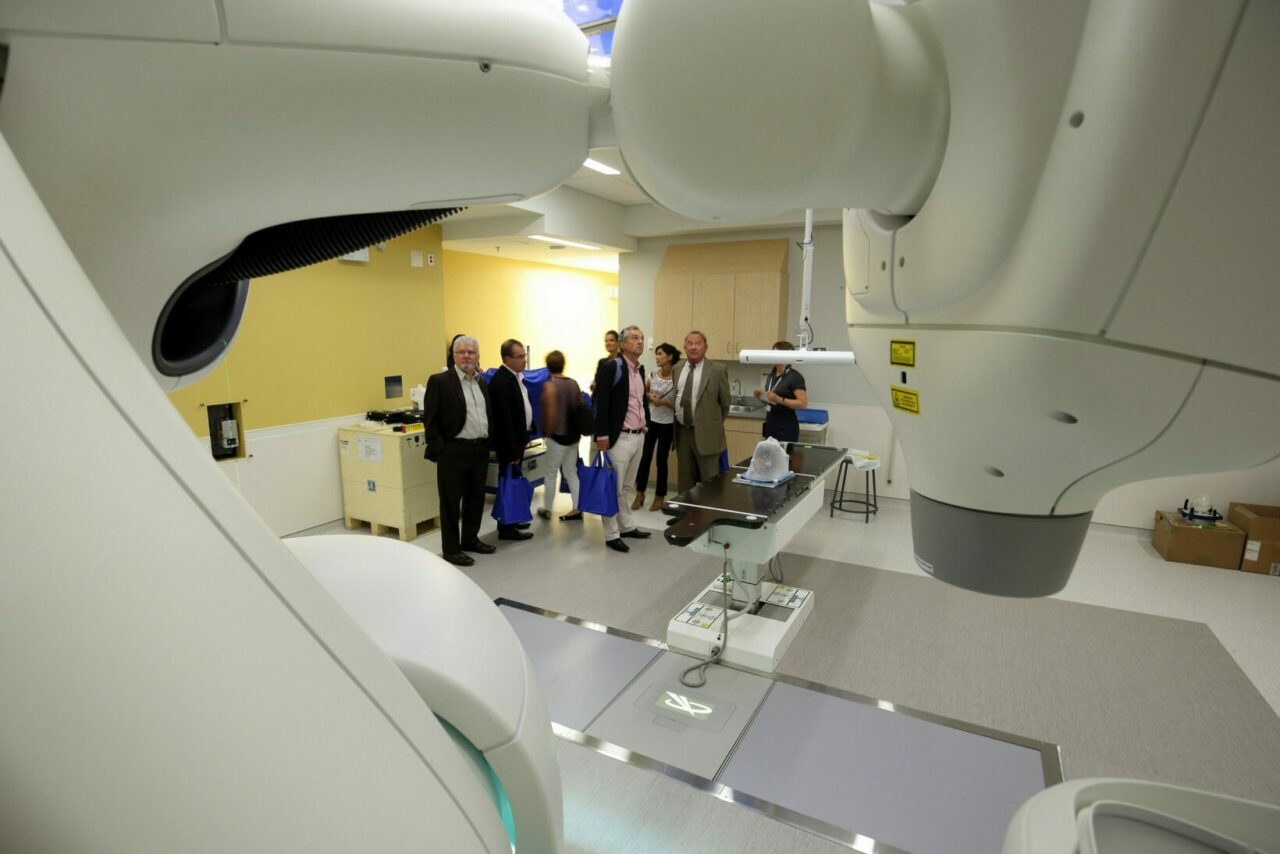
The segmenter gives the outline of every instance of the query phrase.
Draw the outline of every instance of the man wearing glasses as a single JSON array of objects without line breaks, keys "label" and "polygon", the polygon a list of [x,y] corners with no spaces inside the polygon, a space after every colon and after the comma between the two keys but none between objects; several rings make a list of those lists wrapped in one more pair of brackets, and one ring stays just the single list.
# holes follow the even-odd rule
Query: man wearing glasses
[{"label": "man wearing glasses", "polygon": [[[508,339],[502,343],[500,350],[503,364],[494,374],[490,382],[490,393],[492,420],[490,435],[500,474],[507,472],[512,463],[521,464],[533,426],[533,413],[527,390],[523,382],[523,375],[527,362],[527,353],[522,343],[514,339]],[[526,526],[499,523],[498,530],[500,540],[525,540],[533,538],[533,533],[519,529]]]},{"label": "man wearing glasses", "polygon": [[489,393],[483,378],[478,375],[478,342],[474,337],[462,335],[454,339],[451,352],[454,364],[429,378],[424,400],[425,456],[437,463],[437,485],[440,503],[443,559],[457,566],[472,566],[475,560],[466,552],[489,554],[496,550],[494,546],[481,542],[478,537],[485,500],[485,487],[490,443]]}]

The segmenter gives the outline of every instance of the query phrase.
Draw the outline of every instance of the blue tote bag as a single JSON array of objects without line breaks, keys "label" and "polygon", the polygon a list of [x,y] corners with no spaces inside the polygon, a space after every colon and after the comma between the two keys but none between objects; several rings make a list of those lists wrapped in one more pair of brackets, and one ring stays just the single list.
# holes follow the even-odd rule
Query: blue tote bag
[{"label": "blue tote bag", "polygon": [[617,476],[607,453],[597,452],[589,467],[578,460],[579,492],[578,509],[584,512],[609,517],[618,513]]},{"label": "blue tote bag", "polygon": [[532,520],[531,504],[534,488],[524,476],[519,463],[513,463],[508,466],[508,470],[500,474],[496,493],[490,515],[502,525],[512,525]]}]

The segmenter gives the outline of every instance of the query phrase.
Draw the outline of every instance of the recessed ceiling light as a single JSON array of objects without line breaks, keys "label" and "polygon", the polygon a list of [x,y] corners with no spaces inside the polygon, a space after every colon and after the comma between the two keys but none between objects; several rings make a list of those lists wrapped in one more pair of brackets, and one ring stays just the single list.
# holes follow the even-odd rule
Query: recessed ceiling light
[{"label": "recessed ceiling light", "polygon": [[593,159],[588,158],[584,161],[583,166],[590,169],[606,175],[620,175],[620,171]]},{"label": "recessed ceiling light", "polygon": [[600,247],[593,245],[571,241],[543,235],[527,235],[531,239],[554,244],[558,244],[586,250],[599,250]]}]

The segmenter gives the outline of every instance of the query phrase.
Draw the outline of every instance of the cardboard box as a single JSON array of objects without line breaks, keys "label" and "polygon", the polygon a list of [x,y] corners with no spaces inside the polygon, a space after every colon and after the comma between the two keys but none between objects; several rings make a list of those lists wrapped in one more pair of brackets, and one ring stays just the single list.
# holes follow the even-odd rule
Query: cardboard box
[{"label": "cardboard box", "polygon": [[1246,533],[1246,542],[1242,561],[1240,567],[1243,571],[1280,576],[1280,506],[1239,503],[1233,502],[1229,505],[1228,520]]},{"label": "cardboard box", "polygon": [[1158,511],[1155,515],[1152,544],[1166,560],[1235,570],[1239,568],[1245,545],[1245,532],[1230,522],[1220,522],[1209,528],[1202,522],[1194,522],[1182,519],[1176,511]]}]

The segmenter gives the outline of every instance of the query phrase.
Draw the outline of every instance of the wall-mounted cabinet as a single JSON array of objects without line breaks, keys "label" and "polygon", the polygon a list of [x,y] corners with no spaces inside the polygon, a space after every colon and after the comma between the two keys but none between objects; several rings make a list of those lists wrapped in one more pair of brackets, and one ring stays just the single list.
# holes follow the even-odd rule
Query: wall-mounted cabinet
[{"label": "wall-mounted cabinet", "polygon": [[787,259],[789,244],[784,240],[670,245],[655,280],[654,326],[651,344],[667,342],[681,348],[686,334],[695,328],[703,332],[708,340],[708,359],[735,360],[741,349],[766,349],[786,336],[788,284]]}]

